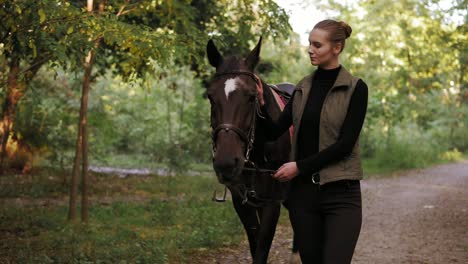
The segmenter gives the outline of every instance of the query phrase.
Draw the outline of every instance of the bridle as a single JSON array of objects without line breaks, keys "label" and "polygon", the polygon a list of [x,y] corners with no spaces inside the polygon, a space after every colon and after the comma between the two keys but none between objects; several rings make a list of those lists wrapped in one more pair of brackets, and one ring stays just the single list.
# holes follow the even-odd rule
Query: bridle
[{"label": "bridle", "polygon": [[[246,133],[241,129],[232,124],[228,123],[223,123],[214,128],[212,132],[213,150],[213,158],[216,151],[216,142],[217,136],[219,132],[223,131],[227,132],[232,131],[236,133],[246,145],[245,160],[246,163],[253,163],[250,159],[250,154],[255,140],[256,118],[257,114],[258,116],[263,117],[261,113],[259,100],[258,98],[258,94],[255,95],[254,112],[255,113],[252,117],[250,124],[251,124],[248,132]],[[239,70],[240,71],[233,71],[216,73],[214,76],[214,79],[221,77],[225,75],[246,75],[252,78],[255,82],[257,86],[261,86],[261,82],[259,78],[254,74],[252,72]]]},{"label": "bridle", "polygon": [[[258,93],[255,96],[254,109],[254,113],[250,122],[250,127],[247,133],[231,123],[223,123],[215,127],[212,132],[213,157],[215,156],[216,150],[216,143],[217,135],[222,131],[228,132],[232,131],[237,134],[242,141],[246,144],[245,159],[245,164],[252,166],[249,168],[243,168],[243,173],[254,173],[254,177],[250,177],[251,185],[255,185],[255,176],[259,174],[268,174],[268,176],[272,176],[276,172],[275,170],[263,169],[258,168],[254,162],[250,158],[251,151],[252,151],[255,139],[256,123],[256,117],[265,118],[261,112]],[[235,188],[242,199],[242,204],[249,204],[256,207],[260,207],[274,203],[282,202],[272,199],[266,199],[258,197],[254,188],[250,188],[245,184],[236,184]],[[216,73],[213,78],[214,79],[227,75],[246,75],[253,79],[259,89],[263,89],[262,84],[260,79],[254,74],[248,71],[239,70],[237,71],[231,71]],[[220,202],[226,201],[226,189],[225,187],[223,198],[216,198],[216,190],[213,194],[213,201]]]}]

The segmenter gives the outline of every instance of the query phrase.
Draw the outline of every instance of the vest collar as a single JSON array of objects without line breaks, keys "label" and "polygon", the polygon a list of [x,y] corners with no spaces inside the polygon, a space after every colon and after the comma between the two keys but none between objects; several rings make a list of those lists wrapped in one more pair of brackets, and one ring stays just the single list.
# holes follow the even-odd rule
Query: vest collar
[{"label": "vest collar", "polygon": [[336,80],[333,86],[332,85],[332,89],[336,87],[345,86],[347,90],[348,89],[350,84],[349,79],[350,81],[352,79],[352,75],[343,67],[345,66],[341,66],[341,68],[339,72]]},{"label": "vest collar", "polygon": [[[338,87],[345,86],[347,90],[349,86],[349,81],[352,77],[352,76],[346,69],[342,64],[336,80],[331,89],[332,90],[336,87]],[[315,70],[314,72],[305,77],[304,82],[301,82],[296,88],[296,90],[300,90],[303,94],[305,89],[310,89],[316,72]]]}]

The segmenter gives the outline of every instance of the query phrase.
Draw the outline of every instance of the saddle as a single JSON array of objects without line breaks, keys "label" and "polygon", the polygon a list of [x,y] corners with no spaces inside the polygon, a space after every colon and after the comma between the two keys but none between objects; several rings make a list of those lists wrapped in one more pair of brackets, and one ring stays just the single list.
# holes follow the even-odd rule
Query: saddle
[{"label": "saddle", "polygon": [[[279,83],[281,84],[272,85],[268,85],[272,92],[274,96],[275,100],[282,111],[291,98],[295,88],[294,84],[288,83]],[[290,134],[291,141],[292,143],[292,138],[294,133],[294,129],[292,125],[289,130]]]},{"label": "saddle", "polygon": [[269,84],[270,89],[271,89],[275,92],[280,96],[282,100],[284,105],[288,104],[287,103],[291,98],[295,88],[294,84],[288,83],[278,83],[280,84],[273,85]]},{"label": "saddle", "polygon": [[278,92],[281,93],[285,93],[291,97],[294,91],[295,87],[295,85],[291,83],[281,83],[274,85],[269,85]]}]

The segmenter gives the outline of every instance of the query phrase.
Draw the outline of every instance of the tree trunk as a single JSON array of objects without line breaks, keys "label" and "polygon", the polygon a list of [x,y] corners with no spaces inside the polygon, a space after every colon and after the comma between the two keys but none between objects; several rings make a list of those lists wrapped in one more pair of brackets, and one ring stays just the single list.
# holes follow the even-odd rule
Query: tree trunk
[{"label": "tree trunk", "polygon": [[[80,111],[80,117],[78,133],[72,178],[70,190],[69,216],[69,220],[72,220],[76,218],[76,207],[78,179],[80,163],[80,160],[82,162],[81,171],[82,178],[81,195],[81,220],[84,222],[88,222],[89,218],[88,210],[89,206],[88,197],[88,146],[87,121],[87,114],[88,100],[92,75],[92,70],[95,57],[95,51],[99,47],[100,39],[99,37],[95,42],[95,50],[93,50],[89,51],[83,66],[84,70]],[[94,4],[93,0],[87,0],[87,11],[92,13]],[[99,15],[104,11],[104,0],[100,0],[99,5]]]},{"label": "tree trunk", "polygon": [[179,118],[179,122],[177,140],[180,144],[182,129],[183,131],[184,114],[184,110],[186,98],[186,93],[185,88],[181,88],[182,90],[182,96],[180,109]]},{"label": "tree trunk", "polygon": [[171,101],[170,103],[171,97],[170,99],[169,91],[167,91],[166,96],[166,105],[167,115],[168,133],[168,138],[169,142],[173,142],[172,127],[171,110]]},{"label": "tree trunk", "polygon": [[468,88],[465,82],[467,81],[463,78],[465,78],[466,66],[466,57],[468,57],[466,50],[462,50],[460,56],[459,54],[460,71],[459,82],[458,80],[460,87],[460,91],[461,103],[464,104],[468,103]]},{"label": "tree trunk", "polygon": [[70,194],[69,205],[68,220],[74,220],[76,217],[76,204],[78,189],[79,170],[81,161],[82,145],[82,141],[83,133],[81,125],[81,120],[83,119],[82,115],[82,111],[80,109],[80,114],[78,126],[78,134],[76,144],[75,155],[71,179],[70,184]]},{"label": "tree trunk", "polygon": [[81,211],[81,219],[84,223],[88,221],[88,145],[87,122],[87,109],[91,78],[92,70],[93,63],[95,54],[94,51],[90,51],[86,59],[84,67],[85,71],[83,79],[82,93],[81,108],[82,118],[80,122],[82,133],[82,184],[81,188],[82,192]]},{"label": "tree trunk", "polygon": [[0,174],[3,174],[5,158],[7,154],[7,145],[13,126],[18,102],[24,94],[25,83],[18,81],[19,72],[20,72],[19,58],[16,56],[12,56],[11,61],[9,66],[10,70],[8,77],[7,84],[7,92],[5,100],[3,104],[2,129],[0,148]]}]

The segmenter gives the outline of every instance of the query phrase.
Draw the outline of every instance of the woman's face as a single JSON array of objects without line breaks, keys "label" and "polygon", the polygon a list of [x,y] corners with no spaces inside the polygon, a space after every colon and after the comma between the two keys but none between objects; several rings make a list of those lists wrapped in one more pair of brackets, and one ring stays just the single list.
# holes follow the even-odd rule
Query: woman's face
[{"label": "woman's face", "polygon": [[332,69],[338,67],[339,65],[338,57],[340,53],[340,45],[332,42],[329,39],[329,34],[327,31],[320,29],[314,29],[310,32],[309,39],[309,47],[308,51],[311,62],[311,64],[315,66],[319,66],[325,69]]}]

